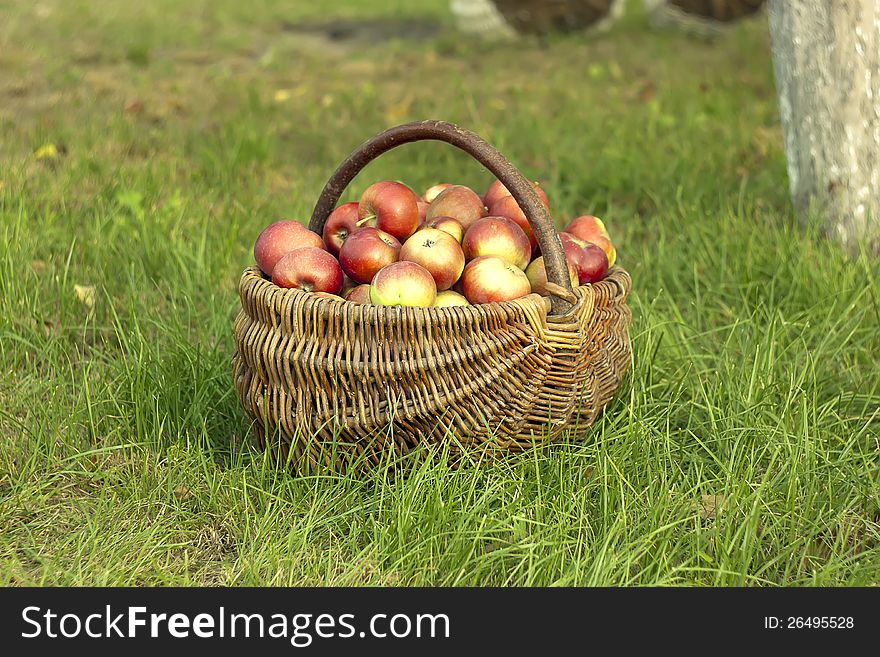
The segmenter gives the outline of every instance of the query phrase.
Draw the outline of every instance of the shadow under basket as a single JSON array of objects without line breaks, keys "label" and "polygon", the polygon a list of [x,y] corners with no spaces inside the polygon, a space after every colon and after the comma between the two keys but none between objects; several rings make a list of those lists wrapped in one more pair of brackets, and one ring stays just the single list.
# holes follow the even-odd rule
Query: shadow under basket
[{"label": "shadow under basket", "polygon": [[632,317],[626,301],[631,285],[629,274],[615,265],[601,282],[571,288],[562,247],[550,216],[528,181],[497,151],[471,132],[441,121],[423,121],[391,128],[362,145],[335,172],[321,194],[309,227],[318,232],[349,182],[371,160],[399,144],[428,139],[446,141],[468,152],[503,182],[526,213],[544,257],[553,297],[530,294],[514,301],[442,308],[385,307],[343,301],[276,286],[254,266],[243,271],[239,287],[242,308],[235,322],[234,387],[263,447],[295,471],[310,472],[376,465],[383,459],[435,447],[455,461],[515,452],[552,441],[573,424],[582,429],[592,424],[612,398],[631,362],[628,332]]}]

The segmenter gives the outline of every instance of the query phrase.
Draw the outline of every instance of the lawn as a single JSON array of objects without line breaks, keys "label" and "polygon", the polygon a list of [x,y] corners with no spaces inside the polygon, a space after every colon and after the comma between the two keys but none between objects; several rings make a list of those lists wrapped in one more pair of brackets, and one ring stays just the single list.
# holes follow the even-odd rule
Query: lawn
[{"label": "lawn", "polygon": [[[445,1],[159,0],[128,4],[111,0],[0,0],[0,578],[10,585],[880,585],[880,266],[864,257],[851,261],[821,239],[815,224],[799,225],[791,207],[764,19],[740,26],[713,43],[651,30],[637,9],[605,35],[493,44],[455,34]],[[495,464],[453,470],[438,464],[410,463],[404,472],[294,477],[276,467],[255,445],[231,384],[231,364],[238,281],[260,228],[281,216],[307,220],[321,187],[341,159],[366,138],[394,123],[441,117],[482,134],[547,189],[558,224],[587,211],[604,217],[633,281],[633,368],[601,420],[581,437]],[[428,142],[398,149],[371,165],[352,185],[347,201],[376,179],[400,178],[418,190],[445,179],[485,189],[490,174],[451,147]]]}]

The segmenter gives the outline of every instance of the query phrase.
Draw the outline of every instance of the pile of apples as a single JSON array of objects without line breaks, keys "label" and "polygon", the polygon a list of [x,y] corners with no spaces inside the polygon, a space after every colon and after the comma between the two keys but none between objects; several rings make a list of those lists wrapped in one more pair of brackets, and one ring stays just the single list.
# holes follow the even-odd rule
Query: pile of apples
[{"label": "pile of apples", "polygon": [[[547,275],[535,236],[521,208],[503,184],[496,179],[482,197],[466,186],[443,183],[431,187],[420,197],[402,182],[382,181],[367,187],[359,202],[343,203],[330,214],[320,236],[293,220],[278,221],[265,228],[255,242],[254,254],[257,265],[278,287],[297,288],[320,296],[366,304],[429,307],[464,305],[513,300],[534,292],[547,296]],[[616,250],[601,220],[589,214],[573,219],[560,235],[573,287],[602,279],[616,260]],[[533,183],[538,195],[549,211],[548,197],[537,183]]]}]

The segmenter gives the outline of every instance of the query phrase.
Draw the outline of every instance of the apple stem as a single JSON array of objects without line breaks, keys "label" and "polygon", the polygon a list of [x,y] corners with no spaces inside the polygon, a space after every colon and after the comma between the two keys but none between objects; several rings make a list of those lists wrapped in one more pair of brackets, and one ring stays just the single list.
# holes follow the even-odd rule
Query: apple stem
[{"label": "apple stem", "polygon": [[376,219],[376,215],[374,214],[370,214],[356,222],[356,226],[361,226],[367,222],[372,221],[370,220]]}]

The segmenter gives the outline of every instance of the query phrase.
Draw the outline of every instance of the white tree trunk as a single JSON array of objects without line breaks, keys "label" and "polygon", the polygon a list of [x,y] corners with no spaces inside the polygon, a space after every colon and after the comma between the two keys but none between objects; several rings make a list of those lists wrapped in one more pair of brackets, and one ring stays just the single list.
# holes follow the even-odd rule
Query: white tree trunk
[{"label": "white tree trunk", "polygon": [[800,212],[817,211],[824,213],[827,233],[842,242],[850,252],[857,252],[861,243],[869,251],[880,254],[880,0],[769,0],[769,13],[773,58],[788,165],[790,187],[795,206]]}]

